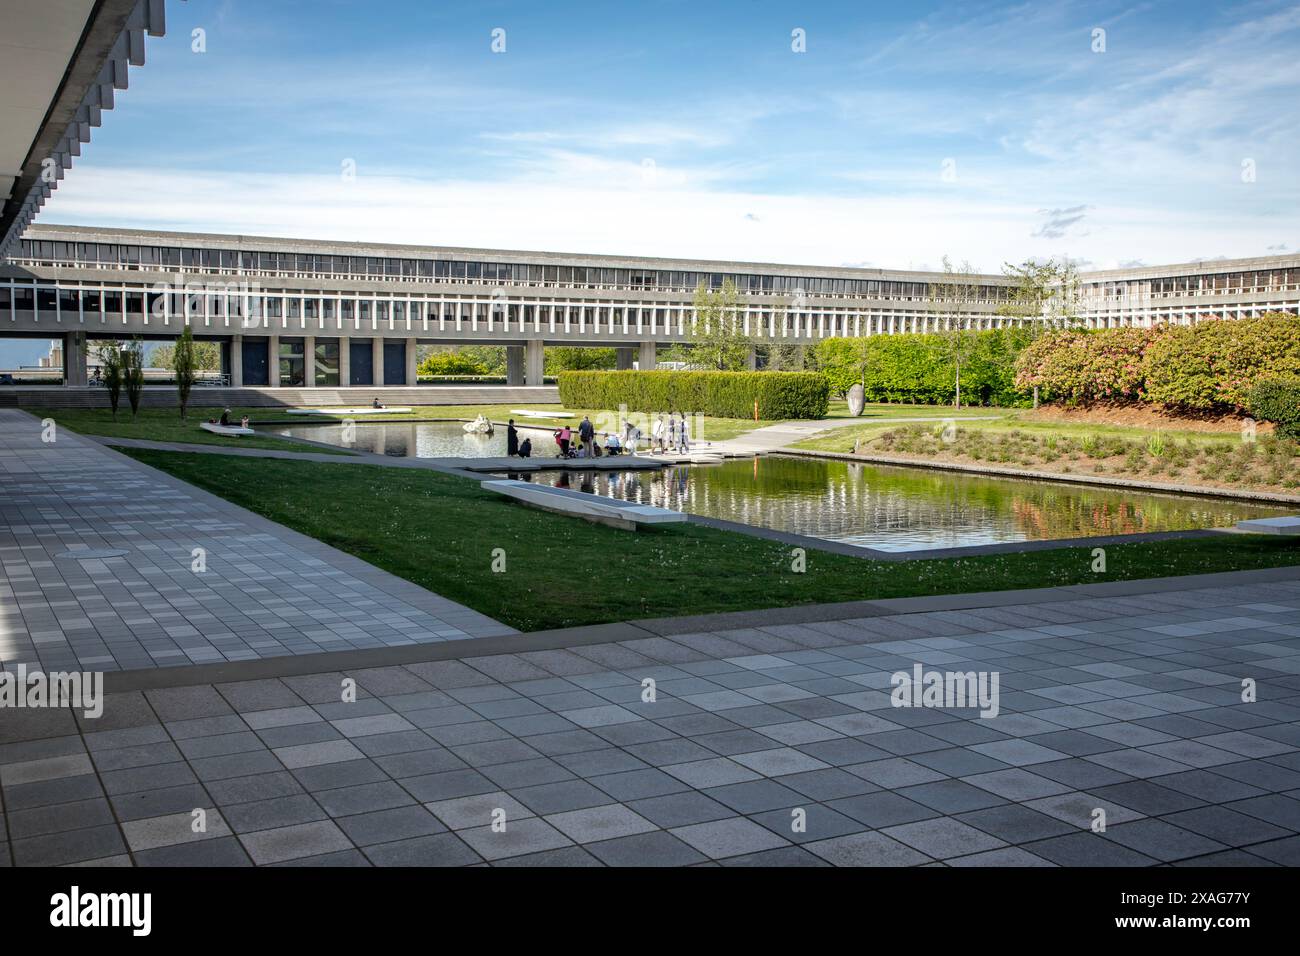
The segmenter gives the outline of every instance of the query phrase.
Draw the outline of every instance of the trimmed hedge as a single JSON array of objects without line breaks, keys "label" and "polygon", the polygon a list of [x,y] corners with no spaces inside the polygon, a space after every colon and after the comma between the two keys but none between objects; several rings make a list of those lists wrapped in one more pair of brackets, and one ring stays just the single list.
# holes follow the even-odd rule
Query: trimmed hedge
[{"label": "trimmed hedge", "polygon": [[771,420],[822,418],[828,412],[830,385],[821,373],[799,372],[651,371],[628,371],[564,371],[558,375],[560,398],[565,407],[614,410],[624,403],[629,411],[644,412],[679,411],[689,414],[700,413],[716,417],[753,419],[756,400],[761,418]]},{"label": "trimmed hedge", "polygon": [[[940,333],[907,333],[854,338],[835,337],[822,340],[812,350],[811,361],[826,375],[836,393],[843,396],[854,383],[863,383],[866,402],[877,402],[952,405],[955,399],[955,365],[948,337]],[[1034,337],[1031,329],[1006,329],[971,332],[961,370],[962,404],[1006,407],[1027,404],[1026,396],[1017,390],[1014,380],[1016,358]]]},{"label": "trimmed hedge", "polygon": [[1085,331],[1070,330],[1046,333],[1021,353],[1017,365],[1016,384],[1023,389],[1038,386],[1046,399],[1074,402],[1101,399],[1141,400],[1168,406],[1202,410],[1246,407],[1249,389],[1266,378],[1300,376],[1300,318],[1284,313],[1271,313],[1257,318],[1206,320],[1190,326],[1157,326],[1151,329],[1120,328]]},{"label": "trimmed hedge", "polygon": [[1254,418],[1274,423],[1278,433],[1285,437],[1300,439],[1300,377],[1279,377],[1260,380],[1248,392],[1246,407]]}]

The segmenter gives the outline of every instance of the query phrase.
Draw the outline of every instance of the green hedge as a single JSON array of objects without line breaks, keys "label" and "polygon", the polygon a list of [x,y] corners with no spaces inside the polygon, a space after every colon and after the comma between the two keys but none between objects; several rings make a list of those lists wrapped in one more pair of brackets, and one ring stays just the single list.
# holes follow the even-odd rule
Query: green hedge
[{"label": "green hedge", "polygon": [[1250,389],[1247,396],[1247,408],[1254,418],[1275,423],[1279,435],[1300,439],[1300,377],[1280,377],[1260,380]]},{"label": "green hedge", "polygon": [[[956,373],[952,338],[939,333],[907,333],[854,338],[835,337],[820,341],[812,350],[811,361],[827,376],[835,393],[843,396],[852,385],[861,382],[867,402],[878,402],[950,405],[955,401]],[[1014,380],[1016,358],[1034,337],[1030,329],[1008,329],[969,332],[962,348],[961,391],[963,405],[1012,406],[1027,404],[1026,395],[1017,390]]]},{"label": "green hedge", "polygon": [[716,417],[753,419],[756,400],[759,408],[759,417],[767,420],[812,419],[823,417],[828,412],[830,386],[824,374],[808,372],[640,371],[568,371],[559,373],[558,380],[561,403],[568,408],[613,410],[624,404],[630,412],[678,411],[689,414],[700,413]]}]

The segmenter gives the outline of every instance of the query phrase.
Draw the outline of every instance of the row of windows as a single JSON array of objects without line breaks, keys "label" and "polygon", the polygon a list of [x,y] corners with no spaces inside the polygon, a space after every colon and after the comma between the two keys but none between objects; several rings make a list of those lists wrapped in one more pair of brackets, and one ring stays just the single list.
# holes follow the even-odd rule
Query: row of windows
[{"label": "row of windows", "polygon": [[[927,298],[931,291],[929,283],[890,280],[807,277],[509,263],[324,255],[312,253],[287,253],[22,240],[20,258],[46,264],[84,264],[126,269],[182,269],[301,276],[325,276],[364,279],[435,280],[672,291],[691,291],[701,284],[718,290],[729,279],[741,293],[782,295],[849,296],[913,299]],[[1001,286],[982,286],[978,296],[985,301],[1000,301],[1009,291]]]}]

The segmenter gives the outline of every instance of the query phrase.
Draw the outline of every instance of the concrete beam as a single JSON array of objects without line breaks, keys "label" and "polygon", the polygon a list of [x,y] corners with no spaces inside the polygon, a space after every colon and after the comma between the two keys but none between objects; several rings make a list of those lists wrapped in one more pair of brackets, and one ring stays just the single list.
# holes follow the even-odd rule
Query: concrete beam
[{"label": "concrete beam", "polygon": [[268,339],[268,381],[270,387],[277,387],[281,386],[279,350],[279,335],[270,335]]},{"label": "concrete beam", "polygon": [[414,386],[418,384],[418,347],[415,338],[408,338],[405,342],[406,352],[405,377],[407,386]]},{"label": "concrete beam", "polygon": [[243,387],[243,357],[242,352],[243,336],[239,334],[234,334],[231,339],[229,354],[230,358],[230,383],[232,387],[239,388]]},{"label": "concrete beam", "polygon": [[315,336],[304,336],[304,370],[303,387],[314,387],[316,382],[315,373]]},{"label": "concrete beam", "polygon": [[385,384],[384,377],[384,337],[375,335],[372,339],[372,385],[381,386]]}]

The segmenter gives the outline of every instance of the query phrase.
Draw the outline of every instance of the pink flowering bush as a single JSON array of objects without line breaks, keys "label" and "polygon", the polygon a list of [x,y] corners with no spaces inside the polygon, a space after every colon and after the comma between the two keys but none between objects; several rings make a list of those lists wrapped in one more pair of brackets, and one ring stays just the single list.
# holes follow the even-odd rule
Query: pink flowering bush
[{"label": "pink flowering bush", "polygon": [[1026,391],[1037,386],[1045,399],[1070,402],[1143,400],[1171,407],[1203,410],[1247,407],[1250,390],[1261,379],[1300,375],[1300,318],[1286,313],[1271,313],[1255,319],[1207,320],[1192,326],[1160,326],[1150,329],[1129,328],[1055,331],[1040,336],[1020,354],[1016,367],[1016,387]]}]

